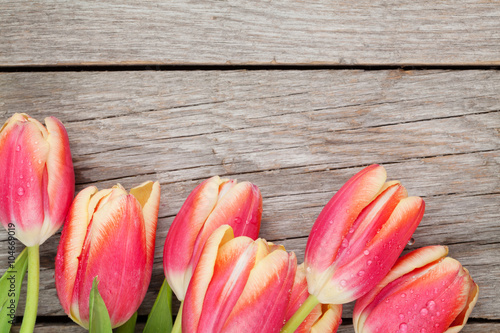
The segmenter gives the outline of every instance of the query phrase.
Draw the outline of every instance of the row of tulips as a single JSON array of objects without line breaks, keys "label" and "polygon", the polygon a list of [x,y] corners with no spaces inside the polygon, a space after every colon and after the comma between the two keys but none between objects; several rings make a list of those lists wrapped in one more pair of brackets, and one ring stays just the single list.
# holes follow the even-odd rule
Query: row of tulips
[{"label": "row of tulips", "polygon": [[[213,177],[204,181],[190,194],[171,225],[164,245],[163,264],[166,279],[146,323],[145,332],[336,332],[341,322],[342,304],[357,300],[353,316],[354,330],[359,333],[392,332],[458,332],[465,324],[478,298],[478,287],[457,260],[447,257],[448,249],[443,246],[430,246],[413,251],[398,259],[424,215],[424,201],[418,197],[408,197],[406,190],[398,181],[387,182],[385,168],[373,164],[354,175],[329,201],[315,222],[307,242],[304,263],[298,265],[296,256],[281,246],[258,238],[262,211],[262,198],[258,187],[250,183]],[[128,192],[120,185],[100,191],[94,186],[83,189],[74,199],[74,174],[67,134],[61,122],[51,117],[45,120],[46,126],[24,114],[15,114],[3,126],[0,133],[0,220],[27,248],[0,280],[0,330],[7,332],[12,321],[6,321],[7,305],[18,301],[8,293],[5,282],[10,273],[28,271],[28,294],[21,332],[33,332],[38,301],[39,246],[64,225],[55,261],[55,283],[61,305],[71,319],[92,332],[110,332],[112,327],[121,332],[133,332],[137,311],[145,296],[152,275],[160,191],[159,182],[146,182]],[[173,326],[171,321],[169,288],[182,303]]]}]

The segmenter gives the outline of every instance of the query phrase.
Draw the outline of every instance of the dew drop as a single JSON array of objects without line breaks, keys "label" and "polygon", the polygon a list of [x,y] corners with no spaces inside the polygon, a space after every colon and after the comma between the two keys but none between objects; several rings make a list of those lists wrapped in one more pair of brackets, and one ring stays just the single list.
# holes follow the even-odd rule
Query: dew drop
[{"label": "dew drop", "polygon": [[420,311],[420,314],[424,317],[428,314],[428,310],[426,308],[422,308]]},{"label": "dew drop", "polygon": [[420,331],[420,333],[426,333],[427,332],[425,328],[422,328]]},{"label": "dew drop", "polygon": [[360,277],[364,276],[365,272],[366,271],[361,270],[356,274]]},{"label": "dew drop", "polygon": [[364,252],[363,252],[365,256],[369,255],[370,251],[369,253],[369,250],[364,250]]},{"label": "dew drop", "polygon": [[42,164],[42,160],[40,159],[36,162],[38,162],[38,164]]},{"label": "dew drop", "polygon": [[242,222],[240,217],[237,217],[234,219],[234,223],[239,224]]},{"label": "dew drop", "polygon": [[30,185],[32,184],[28,183],[25,185],[29,188],[32,186]]},{"label": "dew drop", "polygon": [[20,145],[19,144],[16,148],[16,152],[17,150],[19,152],[21,149]]},{"label": "dew drop", "polygon": [[24,178],[22,174],[18,176],[20,177],[18,178],[23,179]]},{"label": "dew drop", "polygon": [[372,264],[372,260],[368,260],[367,263],[368,267],[369,266]]},{"label": "dew drop", "polygon": [[341,286],[344,287],[348,284],[347,283],[346,280],[341,280],[340,283]]},{"label": "dew drop", "polygon": [[428,309],[432,311],[433,310],[435,309],[435,302],[431,300],[426,304],[426,305]]},{"label": "dew drop", "polygon": [[406,333],[408,328],[408,325],[406,323],[402,323],[399,325],[399,329],[401,333]]},{"label": "dew drop", "polygon": [[404,319],[404,314],[400,313],[399,315],[399,319],[402,320]]},{"label": "dew drop", "polygon": [[19,196],[23,196],[24,194],[24,188],[20,187],[19,187],[17,191],[17,193]]},{"label": "dew drop", "polygon": [[411,237],[407,244],[409,246],[414,245],[415,244],[415,240],[412,236],[412,239]]},{"label": "dew drop", "polygon": [[405,292],[404,294],[403,292],[401,295],[402,298],[405,298],[406,296]]},{"label": "dew drop", "polygon": [[306,269],[307,272],[310,273],[312,272],[312,269],[309,265]]},{"label": "dew drop", "polygon": [[437,323],[433,326],[437,328],[439,327],[439,323]]}]

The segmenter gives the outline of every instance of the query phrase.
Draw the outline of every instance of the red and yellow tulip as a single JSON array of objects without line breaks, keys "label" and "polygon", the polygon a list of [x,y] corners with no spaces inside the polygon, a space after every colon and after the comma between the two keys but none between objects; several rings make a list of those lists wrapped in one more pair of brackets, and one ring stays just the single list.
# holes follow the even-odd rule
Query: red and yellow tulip
[{"label": "red and yellow tulip", "polygon": [[478,298],[478,286],[471,278],[468,272],[457,260],[447,257],[448,249],[444,246],[429,246],[411,252],[399,259],[385,278],[372,290],[356,302],[353,318],[356,333],[393,332],[445,333],[459,332],[465,324]]},{"label": "red and yellow tulip", "polygon": [[[341,323],[342,305],[326,304],[325,305],[317,304],[310,313],[295,331],[295,333],[307,333],[312,332],[331,333],[335,333]],[[285,320],[289,320],[292,316],[307,299],[309,295],[308,291],[304,264],[300,264],[297,268],[289,304],[286,311]]]},{"label": "red and yellow tulip", "polygon": [[113,328],[122,325],[136,312],[144,297],[150,281],[154,256],[154,249],[160,194],[160,186],[158,182],[146,182],[127,193],[121,185],[99,191],[93,186],[84,189],[76,197],[71,207],[62,234],[56,257],[55,276],[57,293],[64,310],[75,322],[84,327],[88,327],[89,313],[89,296],[94,277],[98,277],[100,293],[108,310]]},{"label": "red and yellow tulip", "polygon": [[74,195],[74,173],[68,137],[64,126],[57,118],[49,117],[45,119],[46,127],[36,120],[25,114],[14,114],[3,126],[0,131],[0,221],[5,228],[14,229],[15,237],[28,247],[42,244],[62,226]]},{"label": "red and yellow tulip", "polygon": [[286,307],[288,303],[296,269],[296,256],[292,253],[287,253],[282,246],[273,245],[262,239],[254,240],[246,236],[234,237],[231,227],[224,225],[217,229],[207,241],[195,270],[184,301],[182,311],[182,332],[278,332],[283,325]]},{"label": "red and yellow tulip", "polygon": [[167,281],[179,300],[183,300],[193,273],[207,239],[219,226],[226,224],[232,227],[236,236],[247,236],[253,239],[257,238],[259,233],[262,210],[262,198],[258,187],[248,182],[239,183],[235,180],[223,179],[215,176],[204,181],[192,191],[178,213],[171,226],[166,238],[163,255],[164,270]]},{"label": "red and yellow tulip", "polygon": [[348,181],[333,197],[321,212],[314,225],[308,239],[305,255],[306,274],[309,292],[322,304],[342,304],[355,300],[368,292],[384,277],[396,261],[408,241],[417,227],[424,213],[424,201],[418,197],[408,197],[405,188],[398,182],[386,182],[386,170],[378,165],[372,165],[362,170]]}]

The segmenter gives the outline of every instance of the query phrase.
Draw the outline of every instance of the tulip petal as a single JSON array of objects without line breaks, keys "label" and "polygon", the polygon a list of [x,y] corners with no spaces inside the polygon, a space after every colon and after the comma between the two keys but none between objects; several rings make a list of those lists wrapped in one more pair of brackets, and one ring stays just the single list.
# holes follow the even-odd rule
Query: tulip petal
[{"label": "tulip petal", "polygon": [[[88,206],[92,196],[97,192],[96,186],[90,186],[81,191],[75,198],[71,207],[64,226],[58,248],[55,265],[55,283],[59,299],[65,312],[69,315],[70,313],[71,302],[79,263],[79,259],[85,239],[89,219],[88,212]],[[79,316],[74,315],[75,321],[80,322]]]},{"label": "tulip petal", "polygon": [[154,259],[156,232],[160,199],[160,186],[159,182],[148,181],[130,190],[130,193],[137,199],[141,206],[144,218],[146,233],[148,260],[147,268],[152,267],[152,262]]},{"label": "tulip petal", "polygon": [[196,240],[201,229],[207,218],[214,208],[217,202],[219,194],[219,188],[226,180],[215,176],[204,181],[193,190],[188,197],[175,218],[170,228],[166,238],[163,255],[165,275],[170,286],[178,299],[183,300],[186,290],[184,289],[185,281],[189,281],[191,277],[193,268],[190,264]]},{"label": "tulip petal", "polygon": [[335,259],[345,236],[360,213],[374,198],[385,183],[386,176],[386,172],[384,168],[378,165],[372,165],[360,171],[354,176],[335,194],[322,211],[314,224],[307,243],[305,255],[305,261],[308,273],[307,277],[309,284],[309,292],[317,296],[319,293],[319,289],[323,287],[324,278],[320,278],[318,274],[327,271]]},{"label": "tulip petal", "polygon": [[240,297],[226,322],[222,332],[279,332],[283,324],[285,317],[285,311],[288,303],[297,265],[295,254],[280,250],[277,250],[272,252],[257,263],[255,267],[251,272],[246,285]]},{"label": "tulip petal", "polygon": [[47,176],[45,165],[49,151],[49,146],[45,140],[46,130],[38,121],[23,114],[14,114],[2,128],[0,138],[0,188],[0,220],[5,227],[10,223],[16,223],[16,237],[27,246],[32,246],[40,243],[40,230],[43,224],[45,212],[48,205],[48,197],[45,185]]},{"label": "tulip petal", "polygon": [[335,333],[340,325],[342,321],[341,317],[342,311],[342,305],[335,305],[331,304],[323,305],[320,304],[316,307],[320,307],[327,308],[322,310],[322,315],[312,327],[310,333]]},{"label": "tulip petal", "polygon": [[323,288],[317,297],[320,302],[324,304],[343,304],[354,300],[362,296],[368,292],[376,285],[378,281],[382,280],[394,264],[422,218],[424,210],[424,204],[422,199],[418,197],[409,197],[400,201],[391,215],[389,219],[382,227],[372,240],[368,242],[364,252],[359,251],[356,257],[352,258],[350,262],[337,270],[334,270],[329,284],[325,284],[325,286],[337,286],[333,288]]},{"label": "tulip petal", "polygon": [[262,211],[262,199],[258,187],[248,182],[243,182],[235,185],[220,199],[216,206],[207,219],[198,236],[194,247],[191,265],[196,266],[203,246],[205,241],[212,232],[222,225],[226,224],[232,226],[235,237],[242,236],[246,236],[254,239],[258,236]]},{"label": "tulip petal", "polygon": [[354,310],[353,321],[354,327],[358,327],[357,332],[361,332],[361,328],[364,324],[368,312],[364,310],[373,300],[380,291],[387,285],[398,278],[418,268],[420,268],[445,257],[448,253],[448,248],[445,246],[435,245],[437,246],[429,246],[415,250],[398,259],[398,260],[391,270],[382,281],[379,282],[374,288],[361,298],[357,300]]},{"label": "tulip petal", "polygon": [[463,271],[466,275],[466,278],[468,278],[469,290],[469,296],[462,311],[455,319],[448,329],[444,333],[452,333],[459,332],[465,325],[478,299],[479,288],[477,284],[471,278],[467,269],[463,267]]},{"label": "tulip petal", "polygon": [[68,136],[65,128],[61,122],[55,117],[49,117],[45,119],[48,133],[47,140],[50,148],[46,163],[47,173],[47,179],[48,207],[45,207],[45,219],[41,235],[40,245],[58,230],[62,225],[74,195],[75,181],[74,172],[70,149]]},{"label": "tulip petal", "polygon": [[203,307],[203,303],[205,298],[206,292],[214,273],[214,268],[219,248],[235,237],[234,236],[231,226],[225,225],[218,228],[209,238],[206,243],[201,256],[190,283],[186,293],[186,297],[184,301],[182,323],[182,328],[184,332],[196,332],[198,327],[199,320]]},{"label": "tulip petal", "polygon": [[241,294],[244,288],[252,269],[255,265],[255,257],[257,249],[257,244],[247,237],[242,236],[233,239],[222,246],[219,251],[215,265],[212,279],[208,287],[203,304],[203,310],[200,317],[198,328],[198,332],[220,332],[229,315]]},{"label": "tulip petal", "polygon": [[[78,308],[81,320],[84,326],[88,325],[88,300],[93,278],[98,277],[102,297],[110,313],[110,317],[114,327],[120,326],[136,311],[143,299],[151,278],[144,273],[147,260],[146,233],[140,205],[133,195],[123,195],[120,188],[116,188],[109,195],[102,198],[97,205],[94,215],[90,223],[80,259],[80,263],[75,284],[72,309]],[[127,286],[126,290],[123,286]]]}]

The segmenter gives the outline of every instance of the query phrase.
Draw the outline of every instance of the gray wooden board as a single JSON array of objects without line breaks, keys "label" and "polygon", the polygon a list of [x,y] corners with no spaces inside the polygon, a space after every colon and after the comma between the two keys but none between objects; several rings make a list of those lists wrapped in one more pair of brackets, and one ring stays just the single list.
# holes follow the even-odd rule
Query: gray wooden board
[{"label": "gray wooden board", "polygon": [[0,66],[39,65],[134,64],[379,64],[458,64],[463,65],[500,64],[500,7],[496,0],[459,0],[425,1],[402,0],[389,2],[381,0],[339,1],[146,1],[126,2],[117,0],[99,1],[46,1],[26,2],[5,0],[0,3]]},{"label": "gray wooden board", "polygon": [[[159,180],[163,186],[152,284],[139,313],[147,315],[163,279],[162,258],[163,242],[173,218],[189,193],[200,181],[215,174],[251,181],[259,186],[265,199],[261,236],[283,244],[302,261],[307,234],[321,209],[340,186],[365,165],[378,162],[385,166],[391,179],[400,179],[410,194],[424,197],[427,209],[423,221],[414,236],[416,243],[406,250],[433,244],[444,244],[450,246],[450,254],[467,266],[480,287],[480,299],[471,317],[477,319],[500,320],[498,281],[500,274],[499,178],[500,72],[492,71],[227,71],[0,73],[0,115],[3,121],[14,112],[26,112],[41,120],[52,114],[65,123],[70,137],[78,190],[92,184],[104,189],[118,182],[129,188],[149,179]],[[41,284],[39,312],[40,316],[63,316],[52,281],[58,233],[41,246]],[[0,263],[6,263],[6,235],[0,232]],[[486,324],[475,323],[476,330],[469,328],[466,332],[489,332]],[[352,314],[352,305],[346,305],[344,315],[347,319]]]}]

